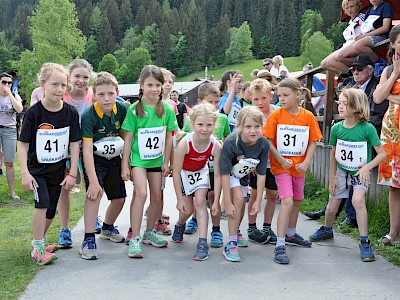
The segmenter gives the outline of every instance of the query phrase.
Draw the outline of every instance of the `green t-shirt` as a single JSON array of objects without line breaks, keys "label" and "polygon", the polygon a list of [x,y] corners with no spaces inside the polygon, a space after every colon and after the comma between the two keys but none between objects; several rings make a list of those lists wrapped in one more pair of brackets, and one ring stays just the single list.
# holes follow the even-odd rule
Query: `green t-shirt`
[{"label": "green t-shirt", "polygon": [[134,138],[132,146],[131,159],[131,166],[145,168],[152,168],[161,167],[163,160],[163,156],[161,153],[165,152],[165,140],[166,132],[170,132],[178,129],[176,117],[172,108],[167,103],[163,102],[165,112],[162,118],[159,118],[156,113],[156,108],[152,108],[145,105],[142,100],[143,108],[145,112],[146,116],[142,117],[136,117],[136,108],[137,102],[129,107],[125,120],[122,126],[123,129],[134,133]]},{"label": "green t-shirt", "polygon": [[116,102],[113,108],[111,116],[104,114],[99,107],[97,102],[96,102],[86,109],[82,115],[81,122],[82,140],[91,140],[95,142],[105,137],[115,136],[119,136],[121,127],[127,113],[127,109],[124,103]]},{"label": "green t-shirt", "polygon": [[[381,144],[381,142],[378,136],[375,128],[372,124],[365,122],[362,124],[358,123],[358,124],[351,128],[345,128],[343,125],[343,120],[333,126],[331,130],[330,139],[330,145],[336,146],[336,155],[339,155],[341,159],[345,162],[350,165],[350,163],[355,166],[355,170],[353,171],[346,169],[338,162],[339,169],[352,175],[356,174],[360,166],[356,167],[358,166],[354,163],[361,161],[361,156],[357,155],[360,147],[360,145],[352,144],[352,145],[344,143],[343,141],[348,142],[367,142],[367,159],[366,163],[370,162],[372,158],[372,146],[377,146]],[[338,142],[339,139],[343,142]],[[340,147],[339,151],[338,150],[339,146]]]},{"label": "green t-shirt", "polygon": [[[230,134],[230,130],[228,118],[225,114],[218,113],[218,118],[213,131],[214,134],[218,140],[223,141],[223,138],[228,136]],[[190,119],[189,117],[186,121],[182,130],[187,133],[194,131],[191,125]]]}]

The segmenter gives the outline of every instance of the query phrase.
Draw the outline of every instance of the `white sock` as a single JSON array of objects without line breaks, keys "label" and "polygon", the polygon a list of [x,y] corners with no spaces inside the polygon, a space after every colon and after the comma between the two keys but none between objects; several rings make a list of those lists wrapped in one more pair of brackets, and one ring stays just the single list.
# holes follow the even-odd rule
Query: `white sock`
[{"label": "white sock", "polygon": [[296,233],[296,228],[288,228],[286,233],[288,237],[291,237],[295,235]]},{"label": "white sock", "polygon": [[276,247],[283,246],[285,246],[285,237],[277,237],[277,240]]},{"label": "white sock", "polygon": [[33,252],[37,252],[39,248],[42,248],[40,247],[44,246],[44,239],[40,239],[42,240],[32,240]]}]

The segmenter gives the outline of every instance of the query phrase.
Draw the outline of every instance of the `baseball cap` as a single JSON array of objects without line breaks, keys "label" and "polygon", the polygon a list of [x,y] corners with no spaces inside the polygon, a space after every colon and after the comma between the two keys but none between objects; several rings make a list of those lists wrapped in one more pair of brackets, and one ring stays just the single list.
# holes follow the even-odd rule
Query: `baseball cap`
[{"label": "baseball cap", "polygon": [[368,56],[364,55],[359,55],[355,57],[354,56],[353,61],[351,66],[359,66],[364,67],[368,65],[374,66],[374,63]]}]

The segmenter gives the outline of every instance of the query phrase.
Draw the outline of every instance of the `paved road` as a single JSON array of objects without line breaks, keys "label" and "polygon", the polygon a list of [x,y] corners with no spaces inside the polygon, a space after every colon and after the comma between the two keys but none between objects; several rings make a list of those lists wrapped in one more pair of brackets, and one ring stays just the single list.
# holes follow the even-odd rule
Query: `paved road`
[{"label": "paved road", "polygon": [[[291,265],[279,265],[273,262],[274,245],[260,245],[251,243],[248,248],[241,248],[240,252],[242,259],[242,263],[232,263],[225,260],[220,249],[212,249],[208,261],[198,262],[192,260],[198,236],[184,236],[184,243],[178,244],[170,243],[169,248],[159,249],[149,246],[144,246],[144,259],[129,259],[127,246],[97,239],[99,259],[95,261],[87,261],[80,258],[78,251],[83,235],[83,224],[82,219],[73,231],[74,249],[57,251],[59,259],[39,272],[20,299],[164,299],[251,299],[400,299],[399,293],[400,269],[387,262],[379,255],[374,263],[361,263],[357,242],[350,238],[339,234],[335,235],[335,239],[322,245],[315,244],[309,249],[288,246],[288,253],[291,259]],[[178,214],[175,208],[176,200],[172,185],[172,179],[167,179],[165,212],[171,216],[172,224],[177,220]],[[298,232],[305,236],[313,233],[320,224],[314,221],[308,221],[302,214],[299,218]],[[116,223],[121,231],[125,234],[129,226],[129,201]],[[103,198],[100,213],[103,217],[108,202]],[[227,221],[221,222],[222,232],[227,233]],[[248,223],[244,220],[241,228],[244,233]],[[129,198],[132,193],[132,185],[127,185]],[[262,223],[260,214],[258,224]]]}]

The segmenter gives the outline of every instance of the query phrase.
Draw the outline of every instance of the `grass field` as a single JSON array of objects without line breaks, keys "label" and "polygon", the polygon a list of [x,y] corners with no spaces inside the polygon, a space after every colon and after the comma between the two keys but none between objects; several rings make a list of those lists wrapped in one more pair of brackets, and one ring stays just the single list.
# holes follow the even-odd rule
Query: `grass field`
[{"label": "grass field", "polygon": [[[16,161],[16,192],[22,199],[18,201],[14,201],[8,198],[8,190],[6,176],[0,175],[0,218],[1,222],[0,241],[0,283],[0,299],[16,299],[24,290],[27,285],[41,268],[36,265],[30,258],[32,234],[31,218],[34,206],[33,201],[33,193],[21,190],[21,180],[19,166]],[[84,196],[82,192],[76,194],[72,194],[71,201],[71,227],[73,227],[83,214]],[[60,224],[57,215],[47,235],[47,242],[53,243],[57,243]],[[75,249],[69,251],[78,251]],[[58,250],[61,251],[67,251],[69,250]]]},{"label": "grass field", "polygon": [[[213,76],[215,80],[220,80],[224,72],[230,70],[241,70],[244,74],[244,81],[248,81],[251,80],[251,72],[255,69],[259,69],[259,70],[263,69],[262,63],[262,59],[256,59],[250,60],[244,63],[222,67],[216,68],[208,68],[208,77]],[[288,58],[284,58],[284,65],[288,68],[289,72],[302,71],[303,65],[301,62],[300,57],[290,57]],[[177,78],[176,81],[180,82],[191,81],[198,77],[204,78],[204,70],[193,73],[189,75],[182,77]]]}]

